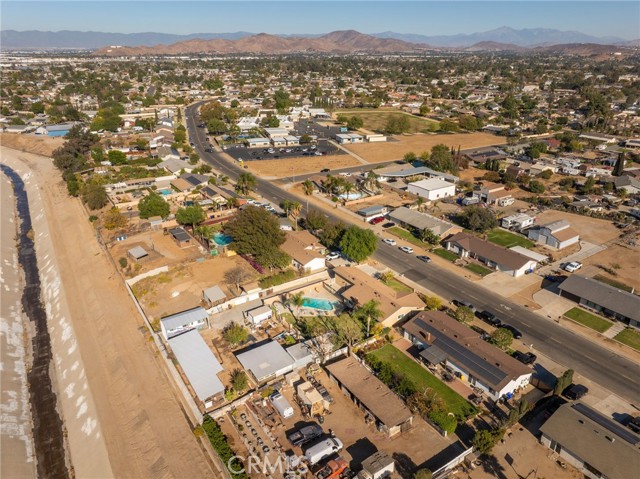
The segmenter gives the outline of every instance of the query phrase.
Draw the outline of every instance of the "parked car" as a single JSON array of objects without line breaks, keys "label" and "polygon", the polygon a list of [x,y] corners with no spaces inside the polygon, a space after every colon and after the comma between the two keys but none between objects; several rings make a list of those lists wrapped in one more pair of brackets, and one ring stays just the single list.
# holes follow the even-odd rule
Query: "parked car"
[{"label": "parked car", "polygon": [[370,220],[369,223],[373,225],[376,225],[384,221],[384,218],[382,217],[375,217]]},{"label": "parked car", "polygon": [[522,337],[522,333],[516,328],[510,325],[506,324],[502,324],[501,327],[506,329],[512,332],[514,338],[517,339],[521,339]]},{"label": "parked car", "polygon": [[475,314],[476,309],[472,303],[468,301],[456,299],[452,301],[455,306],[460,307],[467,307],[473,311]]},{"label": "parked car", "polygon": [[530,352],[527,352],[515,351],[512,356],[517,360],[526,365],[530,365],[534,363],[537,359],[536,355]]},{"label": "parked car", "polygon": [[314,465],[334,454],[340,452],[343,448],[343,443],[338,438],[330,437],[331,438],[324,439],[306,449],[304,456],[309,465]]},{"label": "parked car", "polygon": [[325,259],[330,261],[333,260],[340,258],[340,253],[336,252],[332,252],[326,256]]},{"label": "parked car", "polygon": [[213,151],[213,149],[209,147],[210,148],[205,148],[205,152],[210,153],[214,152]]},{"label": "parked car", "polygon": [[563,395],[567,398],[571,400],[578,400],[585,396],[589,390],[586,386],[579,384],[573,384],[573,383],[563,390]]},{"label": "parked car", "polygon": [[572,273],[578,270],[583,266],[580,262],[576,262],[574,261],[564,265],[563,269],[568,272]]},{"label": "parked car", "polygon": [[410,254],[412,254],[414,252],[413,248],[406,246],[401,246],[399,249],[404,252]]},{"label": "parked car", "polygon": [[415,257],[417,258],[417,259],[426,263],[430,263],[432,261],[431,258],[425,255],[420,255]]},{"label": "parked car", "polygon": [[395,223],[391,222],[388,222],[382,225],[382,227],[386,229],[387,228],[389,228],[395,226]]},{"label": "parked car", "polygon": [[640,416],[636,416],[638,417],[633,418],[627,425],[628,428],[637,433],[640,434]]},{"label": "parked car", "polygon": [[324,433],[320,425],[314,423],[300,428],[291,433],[287,435],[287,438],[293,446],[301,446],[310,442],[320,437]]},{"label": "parked car", "polygon": [[499,327],[501,324],[501,319],[497,318],[495,314],[487,310],[480,311],[477,315],[480,319],[491,325],[495,327]]},{"label": "parked car", "polygon": [[325,168],[319,171],[322,173],[326,173],[332,171],[328,168]]},{"label": "parked car", "polygon": [[394,246],[397,244],[395,240],[390,238],[387,238],[383,239],[383,242],[389,245]]}]

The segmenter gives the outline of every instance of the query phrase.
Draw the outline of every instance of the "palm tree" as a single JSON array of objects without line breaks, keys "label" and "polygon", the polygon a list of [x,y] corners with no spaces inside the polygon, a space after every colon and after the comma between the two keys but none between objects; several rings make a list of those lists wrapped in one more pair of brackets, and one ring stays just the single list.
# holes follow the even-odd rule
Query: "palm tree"
[{"label": "palm tree", "polygon": [[379,180],[378,181],[379,176],[372,170],[370,170],[367,175],[366,179],[365,180],[365,185],[369,190],[373,190],[375,188],[379,189],[380,185]]},{"label": "palm tree", "polygon": [[197,236],[202,240],[206,241],[208,247],[211,239],[214,233],[214,229],[210,226],[205,225],[201,225],[194,228],[194,232],[196,236]]},{"label": "palm tree", "polygon": [[247,194],[255,188],[256,184],[256,180],[255,176],[247,172],[242,172],[239,176],[236,182],[235,190],[239,193],[243,194]]},{"label": "palm tree", "polygon": [[312,195],[314,190],[314,186],[312,182],[311,181],[307,179],[302,183],[302,187],[304,194],[308,196]]},{"label": "palm tree", "polygon": [[285,305],[289,308],[293,317],[297,320],[296,316],[293,310],[294,306],[298,311],[304,304],[304,295],[302,291],[297,293],[288,295],[285,301]]},{"label": "palm tree", "polygon": [[348,182],[344,182],[343,188],[344,196],[344,203],[346,203],[349,199],[349,194],[354,190],[354,186],[352,183]]},{"label": "palm tree", "polygon": [[376,321],[380,319],[384,314],[379,306],[379,302],[375,300],[371,300],[361,306],[354,312],[354,316],[361,319],[366,319],[367,323],[367,338],[370,333],[370,324],[372,319]]},{"label": "palm tree", "polygon": [[297,230],[298,218],[298,217],[302,209],[302,204],[296,201],[293,201],[289,206],[289,213],[293,220],[296,228]]}]

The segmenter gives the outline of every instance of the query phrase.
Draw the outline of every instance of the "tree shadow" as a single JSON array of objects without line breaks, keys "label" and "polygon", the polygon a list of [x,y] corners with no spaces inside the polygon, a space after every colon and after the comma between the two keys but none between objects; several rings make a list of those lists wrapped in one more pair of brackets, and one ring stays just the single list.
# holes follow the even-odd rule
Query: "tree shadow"
[{"label": "tree shadow", "polygon": [[404,479],[413,479],[413,475],[417,468],[416,464],[407,455],[403,453],[398,453],[396,452],[391,455],[396,464],[396,472]]},{"label": "tree shadow", "polygon": [[507,479],[505,472],[504,474],[505,469],[494,455],[484,456],[483,455],[482,464],[483,471],[489,474],[498,479]]}]

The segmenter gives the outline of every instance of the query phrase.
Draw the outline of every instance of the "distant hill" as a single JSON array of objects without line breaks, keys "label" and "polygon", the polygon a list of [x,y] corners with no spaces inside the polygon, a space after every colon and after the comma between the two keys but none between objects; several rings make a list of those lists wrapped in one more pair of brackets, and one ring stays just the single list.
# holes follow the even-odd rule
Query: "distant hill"
[{"label": "distant hill", "polygon": [[510,51],[519,52],[528,51],[528,48],[512,44],[508,44],[490,41],[483,41],[470,46],[465,48],[465,51],[471,52],[494,51]]},{"label": "distant hill", "polygon": [[417,51],[428,47],[395,39],[386,39],[378,38],[351,30],[333,32],[316,38],[294,37],[283,37],[261,33],[257,35],[246,36],[236,40],[218,39],[206,40],[196,39],[179,42],[169,45],[163,45],[113,48],[109,47],[102,48],[94,52],[95,55],[124,56],[168,54],[203,53],[218,53],[222,54],[243,53],[268,53],[279,54],[301,52],[341,53],[364,52],[387,53]]},{"label": "distant hill", "polygon": [[373,35],[380,38],[392,38],[417,43],[425,43],[437,47],[468,47],[483,42],[493,42],[505,44],[512,44],[517,46],[526,47],[554,44],[589,43],[602,44],[612,44],[625,43],[624,39],[616,37],[597,37],[574,31],[563,31],[552,29],[536,28],[519,30],[504,26],[490,31],[467,34],[445,35],[435,36],[389,32],[378,33]]}]

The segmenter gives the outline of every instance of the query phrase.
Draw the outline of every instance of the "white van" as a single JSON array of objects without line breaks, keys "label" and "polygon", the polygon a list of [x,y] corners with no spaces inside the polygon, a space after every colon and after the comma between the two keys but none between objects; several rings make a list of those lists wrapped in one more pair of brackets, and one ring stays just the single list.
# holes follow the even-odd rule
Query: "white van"
[{"label": "white van", "polygon": [[331,438],[324,439],[317,443],[311,446],[306,450],[304,455],[309,465],[314,465],[326,458],[336,453],[340,452],[343,448],[343,443],[338,438],[330,437]]},{"label": "white van", "polygon": [[286,419],[293,416],[294,412],[293,408],[286,399],[281,393],[276,391],[269,398],[274,407],[284,419]]}]

